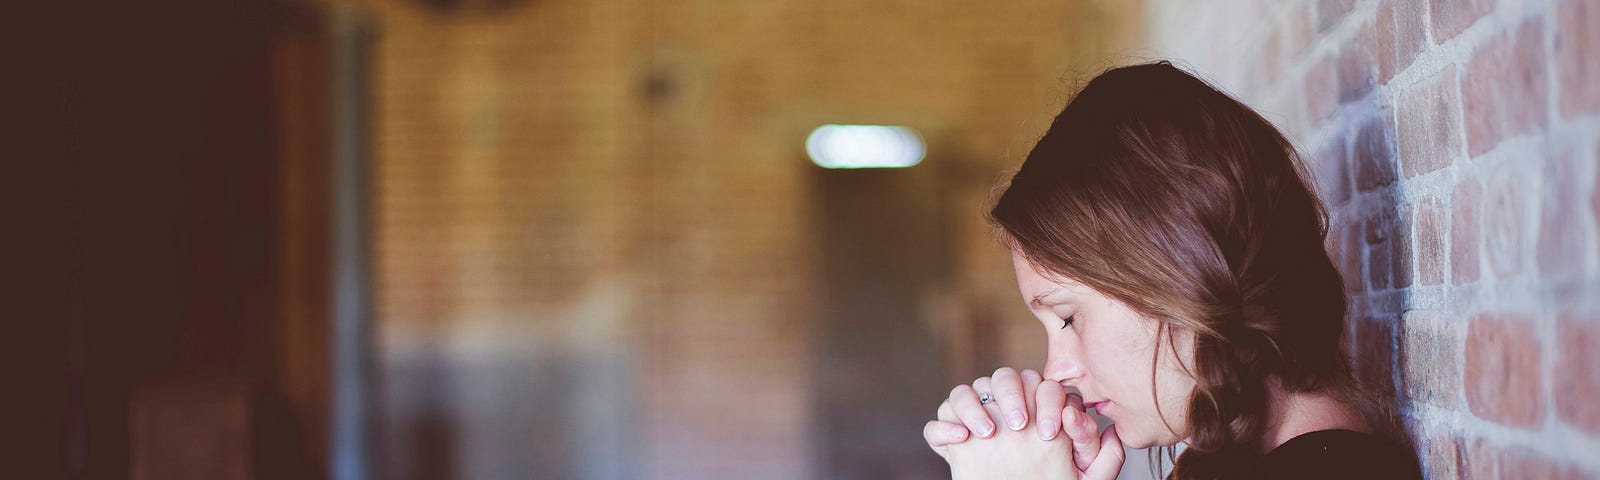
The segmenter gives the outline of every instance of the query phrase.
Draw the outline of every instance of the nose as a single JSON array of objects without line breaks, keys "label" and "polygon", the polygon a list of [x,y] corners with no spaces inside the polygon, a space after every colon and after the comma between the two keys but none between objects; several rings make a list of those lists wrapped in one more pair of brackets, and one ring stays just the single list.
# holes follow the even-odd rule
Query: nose
[{"label": "nose", "polygon": [[1052,376],[1047,373],[1047,379],[1058,382],[1065,386],[1069,386],[1076,387],[1084,376],[1082,368],[1077,366],[1073,366],[1065,369],[1058,374]]},{"label": "nose", "polygon": [[1075,352],[1071,351],[1062,339],[1057,339],[1048,348],[1046,364],[1043,373],[1047,380],[1060,382],[1068,386],[1076,386],[1082,379],[1086,373]]}]

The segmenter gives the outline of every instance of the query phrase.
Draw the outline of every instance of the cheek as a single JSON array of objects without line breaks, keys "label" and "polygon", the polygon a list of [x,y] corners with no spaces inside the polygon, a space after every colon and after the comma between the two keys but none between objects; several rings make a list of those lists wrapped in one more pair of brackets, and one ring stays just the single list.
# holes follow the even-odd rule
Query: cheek
[{"label": "cheek", "polygon": [[[1160,356],[1160,367],[1156,373],[1156,397],[1159,402],[1165,425],[1158,423],[1163,442],[1176,442],[1188,436],[1188,411],[1192,394],[1197,383],[1185,367],[1188,362],[1180,363],[1178,355],[1186,355],[1184,340],[1179,338],[1177,349],[1163,341]],[[1177,438],[1168,438],[1175,434]]]},{"label": "cheek", "polygon": [[1086,332],[1086,336],[1093,336],[1095,340],[1087,342],[1084,362],[1091,371],[1099,373],[1099,381],[1113,383],[1126,402],[1149,403],[1152,375],[1153,347],[1148,339],[1148,333],[1140,331],[1130,323],[1121,326],[1129,328],[1108,328],[1100,331]]}]

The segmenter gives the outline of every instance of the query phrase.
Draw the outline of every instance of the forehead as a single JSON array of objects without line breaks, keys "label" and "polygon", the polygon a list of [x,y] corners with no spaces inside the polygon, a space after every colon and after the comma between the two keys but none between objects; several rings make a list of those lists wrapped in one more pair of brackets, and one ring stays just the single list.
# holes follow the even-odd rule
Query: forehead
[{"label": "forehead", "polygon": [[1077,292],[1082,293],[1083,287],[1080,283],[1068,278],[1046,272],[1042,272],[1015,251],[1011,254],[1020,292],[1025,302],[1031,305],[1036,298],[1052,295],[1063,292]]}]

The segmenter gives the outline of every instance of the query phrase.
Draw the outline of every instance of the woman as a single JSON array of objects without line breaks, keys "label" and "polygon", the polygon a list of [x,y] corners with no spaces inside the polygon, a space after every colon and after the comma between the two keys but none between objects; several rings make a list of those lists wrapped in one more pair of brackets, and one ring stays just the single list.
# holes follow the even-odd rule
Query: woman
[{"label": "woman", "polygon": [[[1049,353],[1042,374],[1005,368],[954,389],[924,430],[925,440],[950,464],[954,478],[1115,478],[1122,467],[1124,445],[1136,448],[1187,444],[1172,473],[1173,478],[1420,478],[1412,453],[1377,437],[1359,405],[1368,396],[1354,380],[1340,340],[1346,308],[1342,279],[1323,249],[1328,216],[1308,185],[1294,148],[1276,129],[1249,108],[1167,62],[1111,69],[1089,82],[1053,121],[990,212],[990,221],[1006,234],[1023,300],[1045,329]],[[1100,433],[1084,409],[1093,409],[1115,423]]]}]

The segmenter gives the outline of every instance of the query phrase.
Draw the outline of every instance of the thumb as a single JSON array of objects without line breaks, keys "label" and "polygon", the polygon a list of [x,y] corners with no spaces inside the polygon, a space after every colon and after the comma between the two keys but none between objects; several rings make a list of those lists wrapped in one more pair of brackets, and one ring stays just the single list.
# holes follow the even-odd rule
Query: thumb
[{"label": "thumb", "polygon": [[1082,480],[1114,480],[1118,475],[1125,459],[1124,447],[1116,431],[1116,425],[1111,425],[1100,436],[1101,443],[1099,453],[1084,472]]}]

